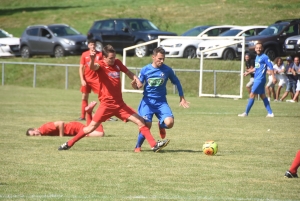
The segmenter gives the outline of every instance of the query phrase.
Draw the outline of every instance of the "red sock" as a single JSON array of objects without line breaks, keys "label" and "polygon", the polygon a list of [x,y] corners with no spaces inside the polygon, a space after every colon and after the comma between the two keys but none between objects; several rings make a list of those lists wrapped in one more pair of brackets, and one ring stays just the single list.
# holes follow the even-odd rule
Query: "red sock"
[{"label": "red sock", "polygon": [[296,155],[293,162],[292,163],[292,164],[289,171],[293,174],[296,174],[297,172],[297,170],[300,165],[300,150],[299,150]]},{"label": "red sock", "polygon": [[89,125],[92,119],[92,114],[90,113],[86,113],[87,115],[87,119],[86,117],[87,123],[86,121],[87,124],[85,125]]},{"label": "red sock", "polygon": [[82,127],[79,132],[78,132],[76,136],[75,136],[70,140],[67,142],[68,146],[71,147],[78,141],[82,138],[86,136],[85,135]]},{"label": "red sock", "polygon": [[143,136],[144,134],[144,136],[148,142],[150,144],[151,148],[155,146],[156,144],[156,142],[151,133],[148,127],[144,126],[139,129],[142,134]]},{"label": "red sock", "polygon": [[86,100],[82,100],[81,111],[81,118],[85,118],[85,112],[86,114],[85,110],[85,107],[89,106],[88,105],[88,101]]}]

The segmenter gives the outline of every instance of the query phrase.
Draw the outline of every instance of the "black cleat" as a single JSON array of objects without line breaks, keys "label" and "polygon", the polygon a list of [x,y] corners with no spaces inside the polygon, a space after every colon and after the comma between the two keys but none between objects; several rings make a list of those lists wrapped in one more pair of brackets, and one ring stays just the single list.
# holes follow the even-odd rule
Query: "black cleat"
[{"label": "black cleat", "polygon": [[293,174],[288,170],[287,170],[284,176],[288,178],[298,178],[298,175],[296,174],[297,173]]},{"label": "black cleat", "polygon": [[63,144],[58,147],[58,150],[67,150],[71,148],[71,147],[68,146],[67,142]]},{"label": "black cleat", "polygon": [[171,140],[166,139],[161,141],[158,140],[156,144],[152,149],[154,152],[158,152],[162,149],[167,146],[170,141]]}]

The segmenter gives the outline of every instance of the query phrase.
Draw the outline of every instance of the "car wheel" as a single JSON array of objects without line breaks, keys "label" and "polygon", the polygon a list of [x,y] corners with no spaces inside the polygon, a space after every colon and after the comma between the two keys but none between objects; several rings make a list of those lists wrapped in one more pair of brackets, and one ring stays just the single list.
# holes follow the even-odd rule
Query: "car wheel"
[{"label": "car wheel", "polygon": [[24,45],[21,49],[21,54],[22,58],[29,58],[31,56],[30,53],[29,47],[25,46]]},{"label": "car wheel", "polygon": [[[148,55],[148,46],[143,46],[135,48],[135,55],[138,57],[144,57]],[[143,41],[139,41],[136,45],[143,43],[144,43]]]},{"label": "car wheel", "polygon": [[271,47],[270,48],[266,48],[265,53],[267,55],[272,62],[277,56],[277,54],[276,50]]},{"label": "car wheel", "polygon": [[65,56],[64,55],[64,49],[60,46],[56,46],[54,50],[54,56],[57,58]]},{"label": "car wheel", "polygon": [[95,49],[98,51],[102,51],[103,47],[103,45],[100,41],[96,41],[95,44]]},{"label": "car wheel", "polygon": [[183,56],[185,58],[191,59],[196,58],[196,48],[191,46],[187,47],[184,51]]},{"label": "car wheel", "polygon": [[230,49],[226,49],[223,54],[223,60],[234,60],[235,58],[235,52],[234,51]]}]

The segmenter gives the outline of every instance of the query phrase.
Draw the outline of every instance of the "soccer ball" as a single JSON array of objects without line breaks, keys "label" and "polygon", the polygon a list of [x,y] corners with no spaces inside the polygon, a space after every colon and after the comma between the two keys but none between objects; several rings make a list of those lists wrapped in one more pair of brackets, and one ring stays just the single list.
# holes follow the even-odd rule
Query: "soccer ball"
[{"label": "soccer ball", "polygon": [[218,144],[215,142],[211,140],[210,141],[206,141],[203,145],[202,149],[204,154],[209,155],[215,155],[217,153],[218,149]]}]

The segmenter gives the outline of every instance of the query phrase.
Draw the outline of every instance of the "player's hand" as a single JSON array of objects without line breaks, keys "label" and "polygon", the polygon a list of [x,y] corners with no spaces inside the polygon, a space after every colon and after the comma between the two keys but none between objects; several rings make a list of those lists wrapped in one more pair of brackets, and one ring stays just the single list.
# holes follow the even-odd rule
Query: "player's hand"
[{"label": "player's hand", "polygon": [[137,89],[139,89],[135,80],[132,80],[131,83],[132,88]]},{"label": "player's hand", "polygon": [[82,86],[86,86],[86,81],[85,80],[81,80],[81,84]]},{"label": "player's hand", "polygon": [[93,61],[95,59],[97,52],[96,54],[96,50],[90,50],[90,57]]},{"label": "player's hand", "polygon": [[138,89],[142,88],[143,85],[138,78],[134,78],[134,80]]},{"label": "player's hand", "polygon": [[189,105],[191,103],[187,101],[183,98],[185,97],[180,97],[180,102],[179,106],[182,106],[184,108],[189,108]]}]

